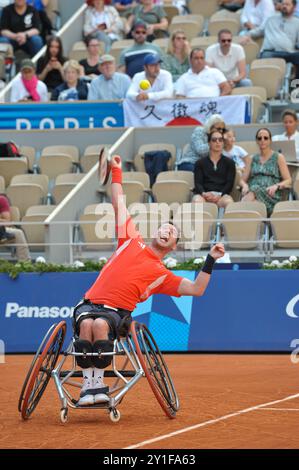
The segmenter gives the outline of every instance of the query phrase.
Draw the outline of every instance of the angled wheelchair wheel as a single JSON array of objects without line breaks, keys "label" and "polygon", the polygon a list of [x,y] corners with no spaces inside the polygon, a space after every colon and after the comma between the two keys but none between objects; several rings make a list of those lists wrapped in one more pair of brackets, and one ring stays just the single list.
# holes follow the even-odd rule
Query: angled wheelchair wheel
[{"label": "angled wheelchair wheel", "polygon": [[167,366],[161,353],[152,335],[146,326],[133,320],[130,332],[135,346],[137,355],[149,384],[158,402],[166,415],[170,418],[174,418],[179,408],[179,402],[177,394]]},{"label": "angled wheelchair wheel", "polygon": [[50,380],[52,371],[55,367],[62,347],[66,332],[66,321],[61,321],[60,323],[52,325],[44,337],[32,362],[24,382],[20,396],[18,405],[18,409],[21,413],[22,418],[25,420],[31,415],[38,404]]}]

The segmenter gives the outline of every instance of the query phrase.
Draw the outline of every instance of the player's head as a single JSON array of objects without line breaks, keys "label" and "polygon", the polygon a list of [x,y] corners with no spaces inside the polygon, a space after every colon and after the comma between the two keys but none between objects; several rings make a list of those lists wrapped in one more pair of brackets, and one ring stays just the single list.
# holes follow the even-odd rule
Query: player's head
[{"label": "player's head", "polygon": [[179,229],[171,222],[164,222],[159,228],[155,237],[154,238],[152,243],[154,247],[166,253],[176,249],[176,247],[180,237],[179,233]]}]

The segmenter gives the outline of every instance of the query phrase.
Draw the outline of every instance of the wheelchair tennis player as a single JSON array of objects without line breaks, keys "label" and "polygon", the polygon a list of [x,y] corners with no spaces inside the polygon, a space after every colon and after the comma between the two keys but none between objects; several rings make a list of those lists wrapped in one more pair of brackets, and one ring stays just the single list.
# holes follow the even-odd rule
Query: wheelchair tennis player
[{"label": "wheelchair tennis player", "polygon": [[[185,295],[192,296],[199,296],[203,295],[208,285],[215,261],[224,255],[224,248],[222,244],[218,243],[213,246],[208,255],[202,270],[194,281],[176,275],[165,267],[162,262],[163,258],[170,252],[175,249],[179,236],[178,229],[170,223],[165,223],[160,226],[156,236],[148,247],[144,242],[141,236],[137,231],[125,205],[122,187],[122,172],[121,157],[113,156],[111,161],[112,183],[111,191],[112,203],[115,212],[116,230],[118,241],[118,245],[116,250],[102,270],[94,283],[74,310],[74,320],[76,339],[74,346],[77,352],[113,352],[113,341],[124,326],[128,327],[131,320],[131,314],[138,302],[144,301],[153,294],[159,293],[177,297]],[[83,384],[78,405],[83,406],[90,406],[94,404],[109,402],[108,389],[103,380],[104,370],[112,362],[112,356],[83,356],[77,356],[77,365],[83,369]]]}]

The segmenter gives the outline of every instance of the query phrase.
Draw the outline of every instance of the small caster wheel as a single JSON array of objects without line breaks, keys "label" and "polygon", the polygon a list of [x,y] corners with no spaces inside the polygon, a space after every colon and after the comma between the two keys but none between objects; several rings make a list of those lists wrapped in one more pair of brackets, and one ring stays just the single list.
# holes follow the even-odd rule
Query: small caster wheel
[{"label": "small caster wheel", "polygon": [[67,408],[63,408],[60,413],[60,419],[63,424],[67,422],[68,418],[68,410]]},{"label": "small caster wheel", "polygon": [[117,422],[120,420],[121,415],[119,411],[120,410],[114,409],[112,409],[109,414],[111,421],[116,423]]}]

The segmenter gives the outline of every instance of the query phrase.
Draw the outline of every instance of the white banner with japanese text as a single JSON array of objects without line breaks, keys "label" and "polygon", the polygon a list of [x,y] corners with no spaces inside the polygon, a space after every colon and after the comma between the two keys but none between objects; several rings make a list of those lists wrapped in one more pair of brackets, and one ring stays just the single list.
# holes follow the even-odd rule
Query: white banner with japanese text
[{"label": "white banner with japanese text", "polygon": [[249,97],[236,95],[237,96],[227,96],[214,98],[188,99],[163,100],[156,102],[150,100],[138,102],[131,99],[125,99],[123,104],[124,112],[124,121],[125,127],[153,127],[191,125],[202,125],[211,115],[216,114],[222,115],[225,123],[232,125],[244,124],[250,122],[250,102]]}]

